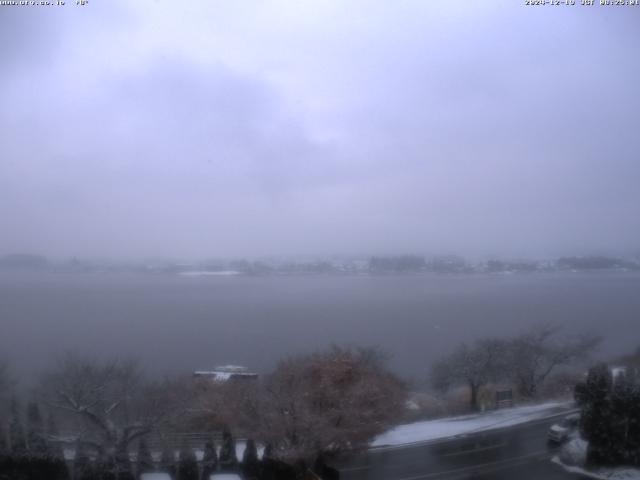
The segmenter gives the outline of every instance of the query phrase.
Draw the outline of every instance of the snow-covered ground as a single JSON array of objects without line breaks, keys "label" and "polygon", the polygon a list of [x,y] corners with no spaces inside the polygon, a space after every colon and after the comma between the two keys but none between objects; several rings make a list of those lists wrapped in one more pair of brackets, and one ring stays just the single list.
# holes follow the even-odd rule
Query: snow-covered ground
[{"label": "snow-covered ground", "polygon": [[542,404],[504,409],[478,414],[417,422],[398,426],[376,437],[370,445],[374,447],[393,446],[419,442],[424,442],[487,430],[515,425],[543,418],[567,411],[572,407],[573,402],[553,402]]},{"label": "snow-covered ground", "polygon": [[[141,480],[171,480],[171,478],[168,474],[164,473],[147,473],[141,475]],[[241,477],[235,474],[229,474],[219,473],[217,474],[211,475],[210,480],[241,480]]]},{"label": "snow-covered ground", "polygon": [[551,461],[559,465],[568,472],[577,474],[587,478],[592,478],[596,480],[640,480],[640,470],[636,469],[623,467],[613,468],[601,468],[594,470],[586,470],[585,468],[576,466],[569,466],[562,463],[556,455]]},{"label": "snow-covered ground", "polygon": [[575,435],[568,443],[563,446],[560,454],[552,458],[552,462],[556,463],[568,472],[578,474],[587,478],[592,478],[596,480],[640,480],[640,469],[636,469],[627,467],[607,468],[602,467],[588,470],[583,467],[586,458],[587,442]]}]

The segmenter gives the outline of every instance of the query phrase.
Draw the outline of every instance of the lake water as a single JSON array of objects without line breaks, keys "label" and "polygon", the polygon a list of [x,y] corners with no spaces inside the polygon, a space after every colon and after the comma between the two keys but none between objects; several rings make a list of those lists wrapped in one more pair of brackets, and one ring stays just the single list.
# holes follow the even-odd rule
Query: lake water
[{"label": "lake water", "polygon": [[574,332],[591,331],[606,335],[601,355],[635,349],[640,343],[640,273],[566,273],[493,275],[315,276],[219,276],[201,277],[131,274],[44,274],[0,273],[0,357],[8,358],[18,376],[26,376],[46,366],[55,355],[70,349],[102,355],[137,356],[149,371],[175,373],[230,363],[241,364],[262,373],[269,370],[281,356],[310,350],[336,342],[379,345],[392,354],[391,365],[397,372],[418,380],[424,379],[430,362],[460,342],[483,336],[515,334],[537,321],[555,322]]}]

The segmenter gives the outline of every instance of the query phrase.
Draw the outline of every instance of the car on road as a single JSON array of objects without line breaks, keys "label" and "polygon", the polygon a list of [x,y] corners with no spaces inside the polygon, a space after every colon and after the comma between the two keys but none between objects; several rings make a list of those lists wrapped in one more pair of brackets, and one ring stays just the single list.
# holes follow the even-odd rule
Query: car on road
[{"label": "car on road", "polygon": [[564,442],[575,429],[578,425],[580,416],[578,413],[565,416],[560,422],[553,425],[549,428],[548,437],[549,442],[558,444]]}]

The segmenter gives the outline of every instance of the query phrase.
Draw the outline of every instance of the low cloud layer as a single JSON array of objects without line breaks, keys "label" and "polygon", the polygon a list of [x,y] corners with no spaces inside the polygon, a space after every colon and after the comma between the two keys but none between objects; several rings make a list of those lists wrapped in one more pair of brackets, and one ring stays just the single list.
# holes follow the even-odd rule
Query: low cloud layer
[{"label": "low cloud layer", "polygon": [[637,88],[639,72],[640,8],[531,7],[505,2],[468,6],[414,2],[225,2],[95,2],[85,7],[0,7],[0,42],[15,47],[2,49],[3,87],[0,91],[0,214],[3,224],[0,252],[32,251],[54,256],[172,256],[189,257],[398,252],[524,255],[637,251],[640,228],[639,94]]}]

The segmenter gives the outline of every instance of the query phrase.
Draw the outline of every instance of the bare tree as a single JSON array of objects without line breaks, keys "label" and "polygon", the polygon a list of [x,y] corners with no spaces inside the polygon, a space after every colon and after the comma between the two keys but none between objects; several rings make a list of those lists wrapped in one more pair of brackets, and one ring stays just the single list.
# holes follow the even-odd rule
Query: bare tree
[{"label": "bare tree", "polygon": [[5,398],[9,395],[11,390],[13,386],[13,381],[9,369],[9,363],[3,360],[0,360],[0,398]]},{"label": "bare tree", "polygon": [[6,360],[0,359],[0,423],[4,422],[8,412],[7,408],[15,386],[15,382],[11,374],[9,364]]},{"label": "bare tree", "polygon": [[163,403],[159,392],[164,391],[156,386],[144,383],[139,368],[134,361],[112,361],[102,362],[68,353],[58,364],[56,368],[44,375],[42,385],[44,397],[49,405],[70,413],[77,419],[82,430],[79,439],[85,446],[94,449],[100,457],[115,458],[128,450],[130,444],[135,440],[151,432],[168,415],[167,402]]},{"label": "bare tree", "polygon": [[9,367],[7,362],[1,359],[0,360],[0,456],[8,451],[8,443],[6,426],[7,422],[7,401],[10,396],[13,384],[9,371]]},{"label": "bare tree", "polygon": [[561,329],[555,325],[542,324],[534,327],[526,333],[518,336],[510,342],[509,357],[509,367],[510,375],[519,393],[526,398],[533,398],[537,396],[540,387],[553,371],[561,367],[586,358],[594,351],[601,341],[599,336],[588,334],[572,337],[562,337],[558,335]]},{"label": "bare tree", "polygon": [[334,453],[366,445],[375,435],[381,433],[397,420],[404,410],[406,398],[406,386],[383,366],[381,356],[368,349],[344,348],[334,347],[327,351],[291,358],[281,361],[274,373],[267,378],[264,385],[257,437],[266,444],[271,445],[273,456],[290,461],[295,460],[313,461],[320,453]]},{"label": "bare tree", "polygon": [[469,387],[470,397],[470,409],[474,411],[479,410],[478,397],[479,389],[491,381],[496,380],[504,375],[507,346],[505,341],[498,339],[483,339],[475,342],[471,345],[465,343],[461,344],[449,355],[434,364],[431,370],[431,383],[440,390],[448,390],[451,386],[463,384]]},{"label": "bare tree", "polygon": [[22,417],[17,399],[14,397],[11,402],[11,416],[9,426],[9,437],[11,445],[11,451],[13,455],[21,455],[26,453],[27,451],[26,439],[22,421]]}]

